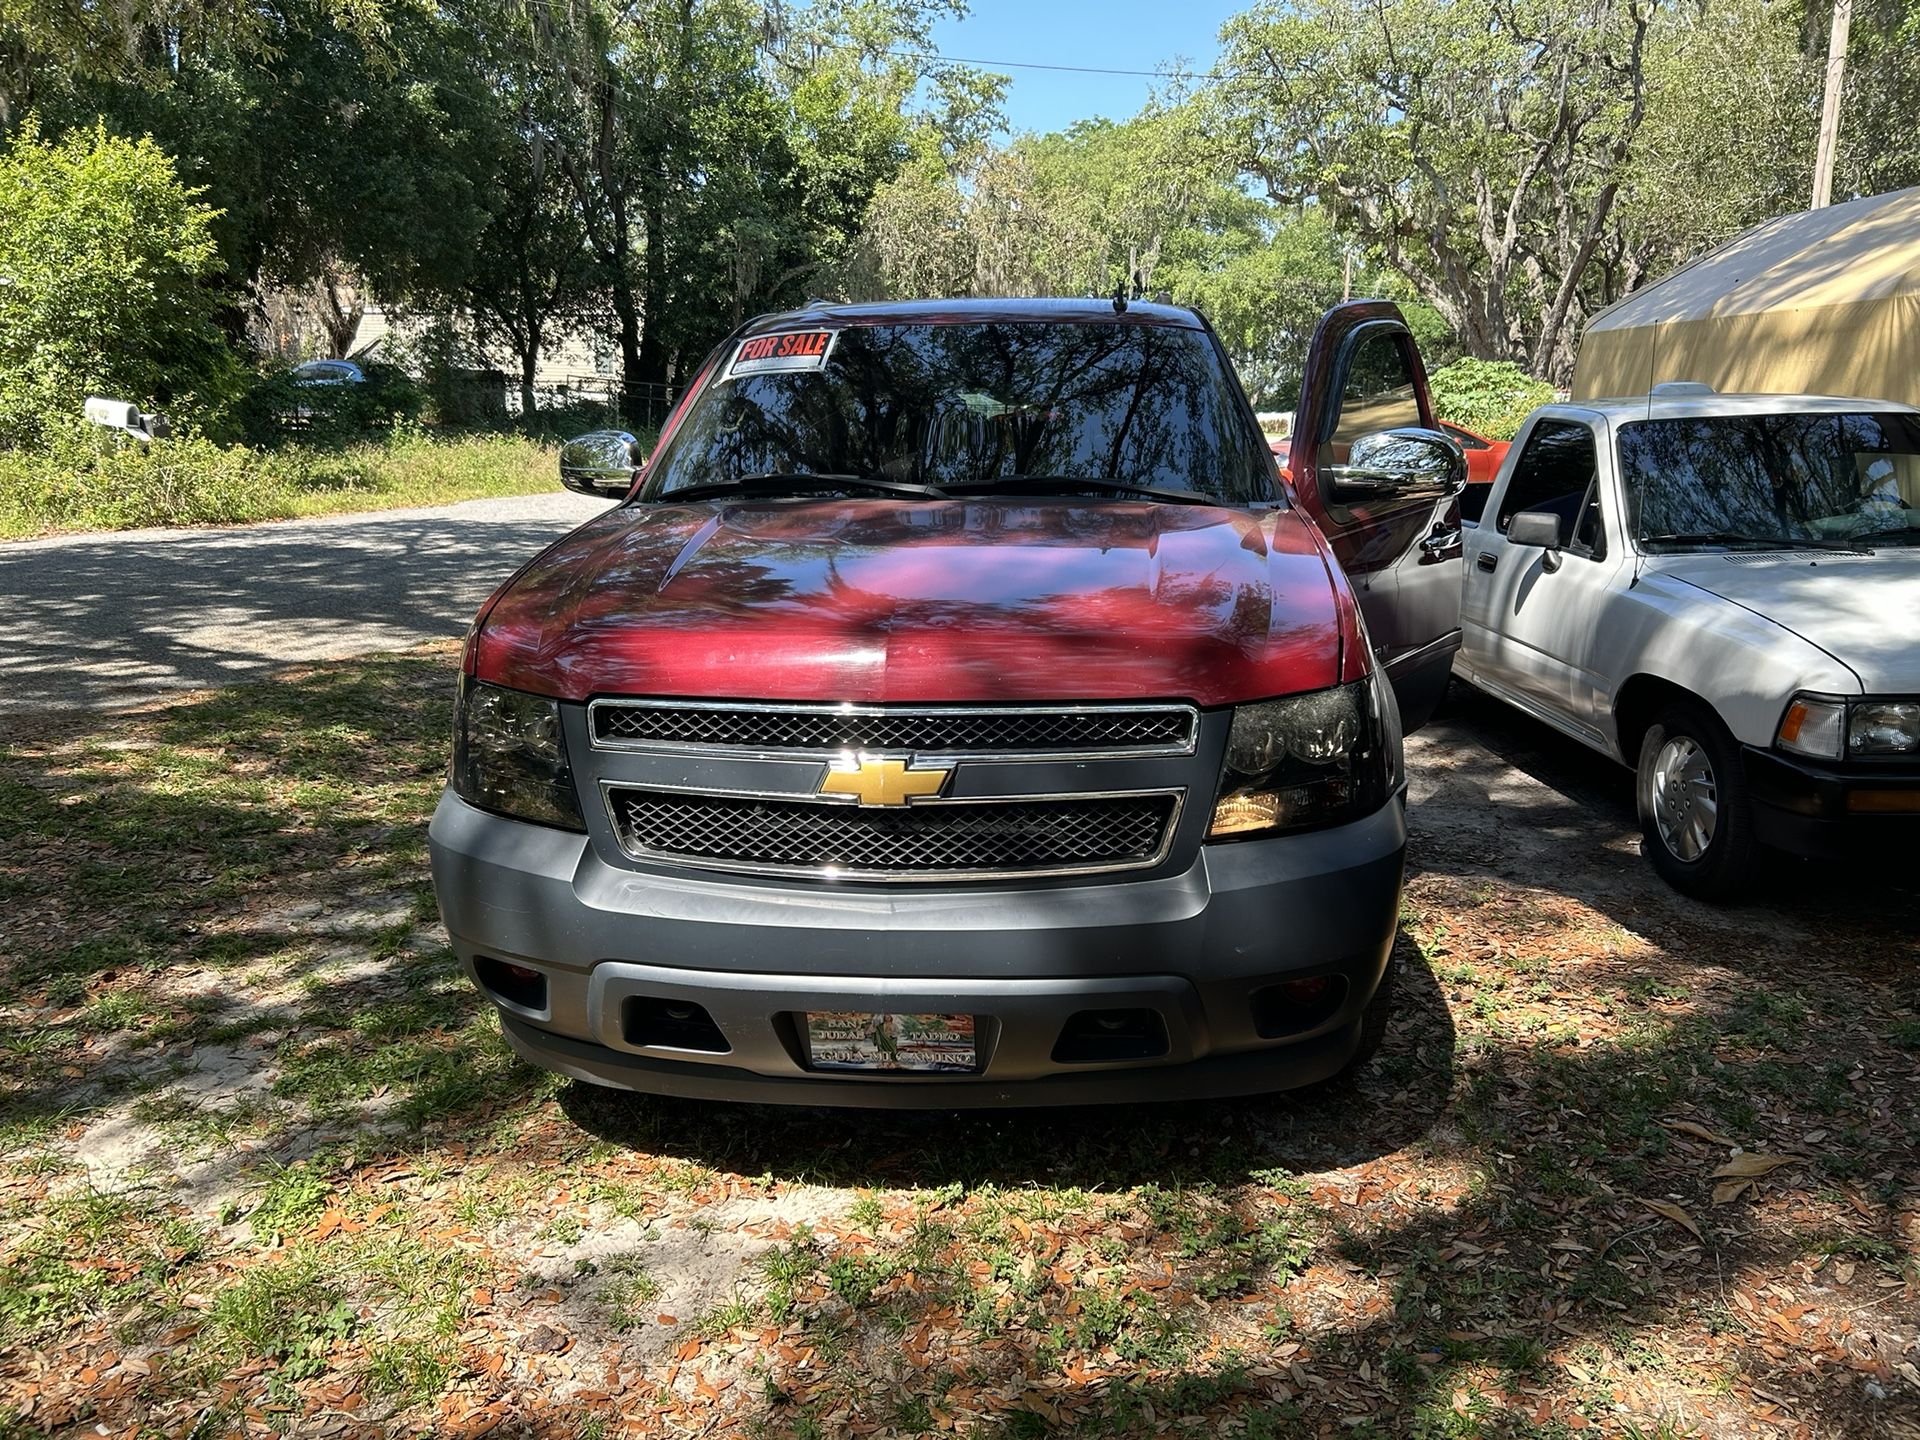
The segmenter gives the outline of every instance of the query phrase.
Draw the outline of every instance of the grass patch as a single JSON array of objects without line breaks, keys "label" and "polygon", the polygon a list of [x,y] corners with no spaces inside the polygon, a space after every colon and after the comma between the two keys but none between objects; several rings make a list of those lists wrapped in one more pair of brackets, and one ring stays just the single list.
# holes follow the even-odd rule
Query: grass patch
[{"label": "grass patch", "polygon": [[0,541],[60,532],[110,530],[155,526],[235,524],[334,513],[375,510],[545,491],[557,487],[555,447],[516,435],[438,435],[404,428],[387,437],[330,449],[295,445],[271,451],[219,446],[194,438],[123,447],[94,441],[53,454],[0,452]]},{"label": "grass patch", "polygon": [[651,1308],[660,1296],[661,1288],[638,1255],[624,1253],[610,1261],[607,1266],[609,1277],[599,1289],[599,1299],[610,1325],[617,1330],[633,1330],[653,1319]]},{"label": "grass patch", "polygon": [[249,1224],[256,1241],[266,1244],[306,1229],[319,1215],[331,1187],[326,1179],[309,1166],[302,1164],[276,1169],[270,1174],[262,1194],[249,1217]]},{"label": "grass patch", "polygon": [[215,1297],[208,1316],[217,1345],[235,1359],[272,1361],[280,1385],[317,1376],[328,1368],[333,1347],[351,1337],[357,1328],[356,1314],[315,1248],[297,1247],[278,1260],[251,1266]]}]

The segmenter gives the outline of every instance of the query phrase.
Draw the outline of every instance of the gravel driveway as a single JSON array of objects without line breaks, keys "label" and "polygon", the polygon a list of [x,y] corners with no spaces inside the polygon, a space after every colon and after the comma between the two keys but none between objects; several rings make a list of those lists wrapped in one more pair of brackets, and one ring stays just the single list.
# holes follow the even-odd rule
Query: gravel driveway
[{"label": "gravel driveway", "polygon": [[282,665],[401,649],[435,638],[460,635],[485,595],[542,546],[605,509],[606,502],[557,491],[545,494],[219,530],[148,530],[0,544],[0,712],[61,708],[109,709],[140,703],[165,692],[199,689],[262,675]]}]

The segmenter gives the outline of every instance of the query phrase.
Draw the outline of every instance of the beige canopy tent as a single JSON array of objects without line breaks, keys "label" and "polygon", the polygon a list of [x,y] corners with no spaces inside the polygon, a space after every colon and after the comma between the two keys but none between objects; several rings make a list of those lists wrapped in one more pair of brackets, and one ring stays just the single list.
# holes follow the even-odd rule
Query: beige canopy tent
[{"label": "beige canopy tent", "polygon": [[1920,406],[1920,187],[1772,219],[1600,313],[1583,335],[1572,385],[1574,399],[1643,395],[1653,383],[1675,380],[1702,381],[1723,392],[1808,393],[1890,399]]}]

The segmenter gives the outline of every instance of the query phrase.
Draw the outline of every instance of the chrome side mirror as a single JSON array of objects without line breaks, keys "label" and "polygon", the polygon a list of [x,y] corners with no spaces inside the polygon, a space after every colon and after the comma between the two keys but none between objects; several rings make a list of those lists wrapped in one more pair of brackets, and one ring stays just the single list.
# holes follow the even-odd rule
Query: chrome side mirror
[{"label": "chrome side mirror", "polygon": [[1414,426],[1360,436],[1351,445],[1347,464],[1326,467],[1333,499],[1347,501],[1394,494],[1407,489],[1430,488],[1456,493],[1465,487],[1467,476],[1466,453],[1453,438],[1439,431]]},{"label": "chrome side mirror", "polygon": [[628,431],[608,430],[588,433],[566,442],[560,450],[559,467],[561,483],[569,490],[600,498],[622,498],[630,491],[643,464],[638,441]]}]

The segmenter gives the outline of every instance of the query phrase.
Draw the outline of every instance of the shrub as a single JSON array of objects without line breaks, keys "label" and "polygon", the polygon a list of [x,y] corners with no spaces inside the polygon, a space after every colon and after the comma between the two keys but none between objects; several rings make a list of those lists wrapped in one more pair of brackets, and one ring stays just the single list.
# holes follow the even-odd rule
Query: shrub
[{"label": "shrub", "polygon": [[1438,416],[1493,439],[1511,439],[1532,410],[1555,399],[1551,385],[1534,378],[1514,363],[1463,357],[1431,373],[1429,380]]},{"label": "shrub", "polygon": [[239,408],[241,432],[252,445],[273,445],[286,440],[326,444],[374,437],[420,417],[429,399],[426,391],[397,367],[381,364],[364,365],[365,383],[348,385],[304,386],[295,383],[289,370],[280,367],[262,374],[250,386]]},{"label": "shrub", "polygon": [[553,450],[528,439],[506,436],[473,436],[448,441],[402,428],[380,442],[326,449],[293,444],[272,452],[220,445],[196,436],[140,444],[108,432],[68,425],[40,452],[0,450],[0,538],[16,538],[58,531],[117,529],[172,525],[215,525],[536,492],[557,487]]},{"label": "shrub", "polygon": [[108,432],[77,432],[69,427],[48,433],[46,448],[38,452],[0,451],[0,536],[18,536],[65,529],[122,529],[158,525],[202,525],[235,523],[269,513],[289,500],[279,476],[264,470],[258,457],[246,450],[220,446],[202,437],[186,437],[140,445]]},{"label": "shrub", "polygon": [[244,371],[214,321],[222,296],[210,283],[221,266],[209,227],[216,214],[179,181],[169,157],[150,139],[126,140],[98,126],[46,143],[31,117],[0,154],[0,446],[38,445],[53,426],[78,415],[87,394],[98,393],[171,412],[170,419],[217,423],[239,391]]}]

